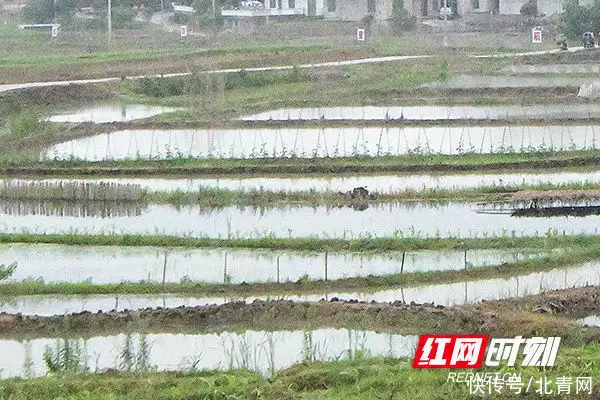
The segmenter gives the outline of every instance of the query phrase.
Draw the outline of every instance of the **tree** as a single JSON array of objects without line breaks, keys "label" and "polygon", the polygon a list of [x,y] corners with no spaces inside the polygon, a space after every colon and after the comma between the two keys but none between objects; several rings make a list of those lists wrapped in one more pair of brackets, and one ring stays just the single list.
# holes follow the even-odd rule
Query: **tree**
[{"label": "tree", "polygon": [[404,4],[402,0],[394,0],[393,3],[392,17],[390,21],[390,25],[395,34],[404,31],[414,30],[416,26],[416,17],[412,15],[404,8]]}]

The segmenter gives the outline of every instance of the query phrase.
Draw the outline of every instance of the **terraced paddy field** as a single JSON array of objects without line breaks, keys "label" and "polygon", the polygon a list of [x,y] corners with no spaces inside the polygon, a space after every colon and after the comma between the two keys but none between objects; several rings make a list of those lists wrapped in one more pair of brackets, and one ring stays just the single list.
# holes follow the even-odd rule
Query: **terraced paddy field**
[{"label": "terraced paddy field", "polygon": [[[597,321],[600,278],[598,108],[597,101],[576,97],[580,85],[590,85],[595,73],[592,50],[504,57],[449,54],[376,63],[226,72],[162,71],[167,75],[56,87],[35,87],[7,92],[0,100],[4,118],[0,123],[0,393],[2,399],[50,398],[279,399],[286,398],[435,399],[471,398],[468,385],[448,381],[448,370],[411,370],[419,335],[429,333],[489,334],[492,338],[561,336],[561,346],[553,368],[499,367],[533,379],[566,376],[591,378],[590,392],[596,392],[598,340]],[[535,66],[544,74],[523,80]],[[511,398],[509,391],[493,393],[493,398]],[[206,65],[221,65],[207,54]],[[316,60],[332,58],[314,50]],[[489,365],[480,371],[499,372]],[[534,391],[521,397],[539,398]]]}]

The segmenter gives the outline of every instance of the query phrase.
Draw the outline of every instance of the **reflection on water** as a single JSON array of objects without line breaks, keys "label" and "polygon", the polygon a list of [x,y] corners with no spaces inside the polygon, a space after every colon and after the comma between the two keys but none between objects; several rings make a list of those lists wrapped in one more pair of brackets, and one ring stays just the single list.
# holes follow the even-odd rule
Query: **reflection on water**
[{"label": "reflection on water", "polygon": [[211,304],[221,304],[232,301],[241,301],[252,302],[257,299],[268,300],[281,299],[299,301],[316,301],[335,298],[347,300],[356,299],[363,301],[390,302],[398,301],[422,303],[432,303],[447,306],[479,302],[483,300],[495,300],[533,295],[549,291],[600,284],[600,274],[597,263],[591,262],[577,267],[560,269],[512,277],[505,279],[492,279],[441,284],[387,290],[376,292],[332,292],[309,295],[254,296],[245,298],[235,297],[184,297],[173,295],[116,295],[66,296],[53,295],[33,296],[20,296],[0,301],[0,311],[11,313],[19,312],[25,315],[54,315],[85,311],[94,312],[101,310],[105,312],[110,310],[139,309],[150,307],[160,307],[197,306]]},{"label": "reflection on water", "polygon": [[439,237],[530,236],[550,234],[595,234],[600,224],[600,216],[596,215],[579,218],[560,216],[545,218],[515,218],[507,214],[477,213],[477,205],[461,203],[433,203],[400,202],[387,204],[375,203],[365,210],[358,212],[346,207],[338,208],[295,206],[261,209],[249,207],[229,207],[211,210],[192,205],[177,207],[160,204],[149,204],[139,215],[117,216],[105,218],[70,216],[47,216],[41,213],[31,214],[4,213],[0,207],[0,231],[7,232],[101,234],[140,234],[227,238],[253,238],[271,235],[278,237],[296,237],[319,236],[323,238],[346,238],[393,236],[416,237]]},{"label": "reflection on water", "polygon": [[110,103],[92,107],[70,110],[51,116],[47,119],[52,122],[66,122],[77,123],[86,122],[101,123],[122,122],[151,117],[161,114],[176,111],[181,109],[167,107],[146,105],[128,104],[120,104]]},{"label": "reflection on water", "polygon": [[529,105],[481,106],[458,105],[454,106],[401,106],[379,107],[374,106],[352,107],[295,108],[274,110],[242,117],[240,119],[246,121],[261,121],[276,120],[280,121],[293,120],[382,120],[391,119],[414,120],[438,120],[461,119],[486,120],[542,119],[546,120],[567,118],[574,119],[583,119],[597,115],[600,111],[600,104],[587,103],[585,104],[551,104]]},{"label": "reflection on water", "polygon": [[576,321],[579,324],[583,326],[594,328],[600,328],[600,316],[596,315],[592,315]]},{"label": "reflection on water", "polygon": [[84,201],[70,202],[65,201],[5,200],[0,200],[0,213],[9,216],[35,216],[74,217],[78,218],[91,217],[107,218],[122,217],[132,217],[141,215],[145,207],[139,203],[125,202],[110,202],[98,201],[88,202]]},{"label": "reflection on water", "polygon": [[340,157],[418,154],[471,154],[554,151],[595,149],[600,133],[600,126],[587,125],[583,126],[512,126],[478,127],[471,126],[455,127],[388,127],[291,129],[287,128],[269,129],[193,130],[127,130],[79,138],[53,146],[45,152],[45,158],[66,159],[76,158],[90,161],[144,158],[164,159],[178,157],[215,158],[236,158],[299,157],[303,158],[320,157]]},{"label": "reflection on water", "polygon": [[296,281],[304,277],[311,279],[338,279],[347,277],[391,274],[435,270],[456,270],[464,268],[466,262],[468,266],[488,266],[540,257],[548,253],[531,249],[502,249],[468,250],[466,259],[463,251],[424,251],[373,253],[337,253],[223,249],[191,249],[148,247],[29,245],[0,245],[0,260],[6,263],[17,262],[18,266],[10,280],[15,281],[42,279],[46,282],[75,282],[89,281],[96,284],[145,281],[177,283],[181,281],[200,281],[218,283],[265,282],[277,282]]},{"label": "reflection on water", "polygon": [[383,356],[397,358],[413,356],[418,337],[342,329],[320,329],[312,331],[245,331],[241,333],[228,332],[205,334],[123,334],[85,339],[58,339],[48,338],[28,340],[0,340],[0,350],[11,357],[0,357],[0,378],[42,376],[51,371],[94,372],[109,370],[136,371],[152,371],[175,370],[183,371],[204,370],[222,370],[243,368],[259,372],[267,376],[301,362],[326,361],[366,356]]},{"label": "reflection on water", "polygon": [[[571,170],[510,173],[506,172],[465,174],[438,174],[372,175],[333,175],[289,176],[245,176],[237,177],[228,176],[208,178],[204,177],[169,178],[142,178],[138,177],[116,178],[109,177],[80,179],[62,178],[19,180],[24,182],[61,183],[94,183],[103,182],[124,185],[135,185],[151,191],[167,191],[180,190],[188,192],[197,190],[201,187],[211,187],[235,190],[256,190],[260,189],[276,191],[282,190],[305,191],[309,190],[343,192],[362,186],[373,192],[388,193],[435,188],[452,189],[479,187],[510,187],[530,185],[596,184],[600,183],[600,171],[585,171]],[[1,184],[7,184],[15,180],[10,178],[0,179]]]}]

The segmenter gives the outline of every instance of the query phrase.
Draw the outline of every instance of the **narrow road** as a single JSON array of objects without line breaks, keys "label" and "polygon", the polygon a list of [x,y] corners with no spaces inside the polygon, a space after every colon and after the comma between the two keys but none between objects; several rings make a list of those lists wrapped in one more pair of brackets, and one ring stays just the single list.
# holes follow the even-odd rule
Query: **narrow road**
[{"label": "narrow road", "polygon": [[[352,65],[391,62],[423,58],[434,57],[428,55],[424,56],[397,56],[370,58],[331,62],[297,65],[277,66],[235,69],[227,69],[204,71],[200,73],[212,74],[231,73],[243,71],[251,72],[264,71],[268,71],[289,70],[295,68],[314,68],[336,66]],[[108,83],[120,81],[121,77],[62,81],[36,82],[0,85],[0,92],[5,92],[22,89],[47,87],[62,86],[97,83]],[[126,77],[129,80],[136,80],[151,77],[178,77],[191,75],[191,73],[178,73],[155,75],[145,75]]]},{"label": "narrow road", "polygon": [[[296,65],[262,67],[238,69],[227,69],[204,71],[202,73],[212,74],[231,73],[239,72],[243,70],[249,72],[289,70],[295,68],[313,68],[364,64],[392,62],[435,57],[435,55],[423,55],[419,56],[394,56],[369,58],[330,62]],[[85,84],[119,82],[122,78],[120,77],[105,78],[61,81],[36,82],[0,85],[0,93],[16,90],[35,88],[76,85]],[[530,55],[535,55],[554,54],[562,51],[558,49],[516,53],[507,53],[483,55],[471,55],[468,57],[479,58],[516,57]],[[190,73],[171,73],[173,74],[150,75],[145,75],[126,77],[129,80],[136,80],[149,77],[179,77],[192,75]],[[583,50],[583,47],[573,47],[567,51],[574,52]]]}]

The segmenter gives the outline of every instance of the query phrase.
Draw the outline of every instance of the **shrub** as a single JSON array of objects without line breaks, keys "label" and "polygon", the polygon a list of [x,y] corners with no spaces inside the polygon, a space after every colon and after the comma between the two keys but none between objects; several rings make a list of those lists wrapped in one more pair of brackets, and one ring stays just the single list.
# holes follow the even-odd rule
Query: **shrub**
[{"label": "shrub", "polygon": [[32,110],[30,111],[23,111],[10,116],[8,122],[10,134],[13,138],[22,138],[43,131],[48,122],[43,121],[43,115],[40,111]]},{"label": "shrub", "polygon": [[520,14],[525,16],[534,17],[538,15],[538,13],[537,0],[529,0],[529,2],[524,4],[521,8],[520,10]]},{"label": "shrub", "polygon": [[564,6],[564,10],[561,16],[561,24],[564,30],[564,34],[572,38],[580,38],[584,31],[589,31],[598,32],[600,28],[600,3],[595,3],[590,6],[581,6],[575,1],[570,1]]},{"label": "shrub", "polygon": [[372,26],[370,25],[374,22],[374,18],[373,14],[366,14],[361,20],[361,22],[362,26],[367,27]]},{"label": "shrub", "polygon": [[135,13],[133,9],[131,8],[119,6],[120,7],[113,7],[111,11],[112,19],[112,26],[116,29],[123,29],[131,27]]},{"label": "shrub", "polygon": [[404,7],[402,0],[394,0],[393,4],[393,8],[392,17],[390,21],[390,27],[394,33],[399,33],[403,31],[408,31],[416,29],[416,24],[417,18],[409,13]]},{"label": "shrub", "polygon": [[54,17],[54,0],[31,0],[23,10],[23,16],[25,20],[29,22],[38,24],[45,23],[49,23],[53,21]]}]

